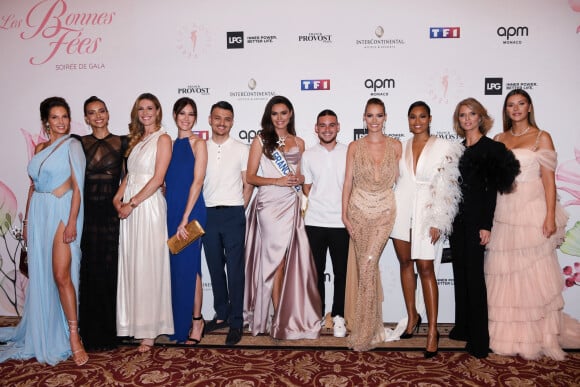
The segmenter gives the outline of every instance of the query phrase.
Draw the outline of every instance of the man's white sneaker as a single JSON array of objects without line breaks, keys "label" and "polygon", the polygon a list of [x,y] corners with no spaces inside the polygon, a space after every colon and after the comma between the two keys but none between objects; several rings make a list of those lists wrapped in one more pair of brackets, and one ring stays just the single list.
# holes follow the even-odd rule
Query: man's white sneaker
[{"label": "man's white sneaker", "polygon": [[336,315],[333,319],[334,325],[333,329],[333,333],[334,337],[342,338],[346,336],[346,329],[345,322],[344,318],[339,315]]}]

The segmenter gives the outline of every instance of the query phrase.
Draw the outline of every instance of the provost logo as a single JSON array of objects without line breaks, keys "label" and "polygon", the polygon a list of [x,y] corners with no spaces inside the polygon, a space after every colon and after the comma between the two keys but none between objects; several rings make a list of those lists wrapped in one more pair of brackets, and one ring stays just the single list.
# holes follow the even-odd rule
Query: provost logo
[{"label": "provost logo", "polygon": [[236,31],[234,32],[227,32],[227,49],[237,49],[244,48],[244,32],[242,31]]},{"label": "provost logo", "polygon": [[298,36],[298,40],[299,42],[310,43],[332,43],[332,35],[328,34],[325,34],[318,32],[314,33],[309,33],[306,35],[300,35]]},{"label": "provost logo", "polygon": [[179,88],[177,89],[178,93],[179,94],[192,94],[209,95],[209,88],[207,87],[202,87],[199,85],[188,85],[190,86]]},{"label": "provost logo", "polygon": [[328,79],[324,79],[322,80],[301,80],[301,90],[304,91],[330,90],[330,80]]},{"label": "provost logo", "polygon": [[369,95],[376,96],[387,96],[389,95],[388,91],[382,91],[385,89],[394,89],[396,84],[394,79],[385,78],[383,79],[365,79],[364,84],[365,88],[374,90]]},{"label": "provost logo", "polygon": [[513,27],[514,26],[506,27],[501,26],[497,30],[497,35],[502,38],[503,38],[502,42],[507,45],[512,44],[522,44],[522,37],[527,37],[529,32],[529,28],[525,26]]},{"label": "provost logo", "polygon": [[429,30],[430,38],[431,39],[441,39],[456,38],[460,38],[460,27],[430,27],[430,32]]},{"label": "provost logo", "polygon": [[503,87],[503,78],[485,78],[485,89],[484,91],[485,95],[502,95]]}]

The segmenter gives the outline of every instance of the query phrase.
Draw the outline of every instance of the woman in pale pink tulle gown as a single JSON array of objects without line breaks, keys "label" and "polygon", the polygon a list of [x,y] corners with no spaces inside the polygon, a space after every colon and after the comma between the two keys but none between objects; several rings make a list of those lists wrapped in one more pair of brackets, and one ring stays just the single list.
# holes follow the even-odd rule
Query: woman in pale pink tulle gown
[{"label": "woman in pale pink tulle gown", "polygon": [[503,110],[504,132],[496,136],[496,140],[505,144],[515,155],[520,162],[521,172],[517,177],[515,190],[509,194],[498,195],[492,231],[485,263],[485,274],[488,297],[490,347],[496,353],[506,355],[519,355],[527,359],[534,359],[544,355],[557,360],[564,360],[565,354],[561,347],[580,347],[580,323],[562,312],[564,304],[562,293],[564,283],[556,252],[557,246],[562,242],[568,217],[557,200],[554,171],[557,163],[553,142],[549,134],[538,128],[534,118],[532,101],[528,93],[522,90],[513,90],[506,97]]}]

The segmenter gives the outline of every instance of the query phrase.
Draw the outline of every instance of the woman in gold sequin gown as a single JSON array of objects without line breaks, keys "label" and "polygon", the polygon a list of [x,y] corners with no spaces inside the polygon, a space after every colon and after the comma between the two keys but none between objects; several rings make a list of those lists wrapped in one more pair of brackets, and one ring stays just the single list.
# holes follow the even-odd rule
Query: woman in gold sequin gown
[{"label": "woman in gold sequin gown", "polygon": [[368,129],[367,136],[350,144],[348,149],[345,179],[342,201],[343,221],[351,237],[356,259],[356,265],[349,265],[349,270],[356,269],[357,275],[352,277],[357,278],[354,313],[349,324],[351,331],[348,341],[348,346],[357,351],[371,350],[385,338],[382,314],[382,290],[378,263],[393,226],[396,214],[396,209],[393,189],[398,173],[398,161],[401,155],[402,147],[400,142],[383,134],[382,130],[386,121],[385,105],[379,98],[372,98],[367,102],[363,119]]}]

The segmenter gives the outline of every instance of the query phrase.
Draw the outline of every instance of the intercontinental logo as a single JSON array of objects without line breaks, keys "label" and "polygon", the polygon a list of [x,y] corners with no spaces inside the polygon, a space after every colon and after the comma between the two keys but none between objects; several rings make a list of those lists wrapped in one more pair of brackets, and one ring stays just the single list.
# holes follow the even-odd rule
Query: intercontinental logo
[{"label": "intercontinental logo", "polygon": [[256,80],[252,78],[248,82],[247,86],[248,90],[234,91],[230,91],[229,96],[238,100],[239,101],[262,101],[267,100],[271,98],[276,95],[276,91],[264,91],[256,90],[258,84]]},{"label": "intercontinental logo", "polygon": [[182,94],[194,94],[205,95],[209,95],[209,88],[207,87],[202,87],[199,85],[190,85],[185,87],[179,88],[177,89],[177,93],[181,95]]},{"label": "intercontinental logo", "polygon": [[364,39],[357,39],[355,43],[357,47],[358,46],[369,49],[384,49],[395,48],[404,45],[405,43],[404,39],[398,38],[384,38],[384,28],[381,26],[377,26],[374,31],[374,35]]},{"label": "intercontinental logo", "polygon": [[305,35],[299,35],[298,37],[298,41],[302,43],[332,43],[332,35],[330,34],[326,34],[319,32],[312,32]]},{"label": "intercontinental logo", "polygon": [[506,45],[511,45],[516,44],[518,45],[523,43],[523,39],[528,37],[529,31],[528,27],[524,26],[520,26],[516,27],[512,26],[505,27],[503,26],[499,26],[496,32],[501,39],[503,44]]},{"label": "intercontinental logo", "polygon": [[226,37],[227,41],[226,42],[228,49],[237,49],[244,48],[246,44],[250,45],[259,44],[271,44],[277,41],[277,35],[251,35],[244,37],[245,35],[244,31],[234,31],[232,32],[227,32]]}]

